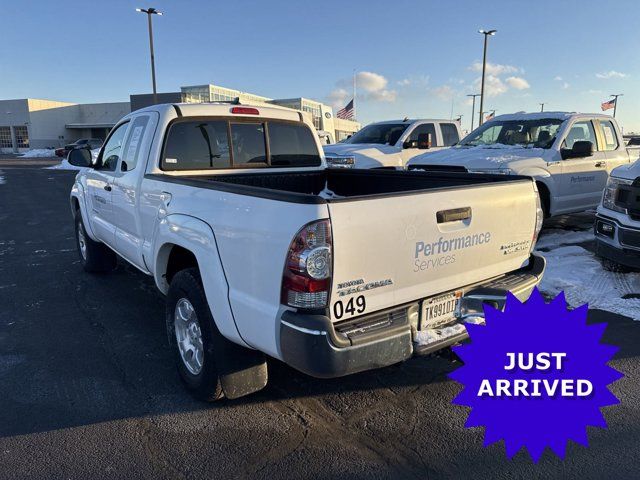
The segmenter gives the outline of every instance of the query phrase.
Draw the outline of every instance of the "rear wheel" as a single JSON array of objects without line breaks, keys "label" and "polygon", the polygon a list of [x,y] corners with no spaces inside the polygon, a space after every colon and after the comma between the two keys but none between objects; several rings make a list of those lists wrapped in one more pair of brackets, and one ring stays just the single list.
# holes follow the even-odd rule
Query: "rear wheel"
[{"label": "rear wheel", "polygon": [[111,271],[117,266],[117,255],[105,245],[99,242],[93,241],[88,235],[84,226],[80,212],[78,210],[75,221],[76,241],[81,263],[85,271],[92,273],[102,273]]},{"label": "rear wheel", "polygon": [[166,318],[169,340],[173,350],[179,374],[186,387],[198,399],[210,402],[223,398],[223,392],[214,356],[215,345],[224,340],[214,324],[204,292],[198,270],[194,268],[189,268],[176,273],[171,282],[167,298],[166,313]]}]

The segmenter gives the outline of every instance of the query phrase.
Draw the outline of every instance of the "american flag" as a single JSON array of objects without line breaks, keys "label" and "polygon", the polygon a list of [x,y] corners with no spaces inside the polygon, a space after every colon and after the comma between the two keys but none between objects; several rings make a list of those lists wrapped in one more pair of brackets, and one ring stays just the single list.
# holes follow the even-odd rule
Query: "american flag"
[{"label": "american flag", "polygon": [[351,120],[354,116],[354,103],[353,98],[345,107],[340,110],[336,113],[337,118]]},{"label": "american flag", "polygon": [[602,111],[605,111],[614,108],[616,103],[616,99],[615,98],[601,103],[601,107]]},{"label": "american flag", "polygon": [[495,114],[495,112],[492,112],[485,117],[485,121],[488,121],[494,118]]}]

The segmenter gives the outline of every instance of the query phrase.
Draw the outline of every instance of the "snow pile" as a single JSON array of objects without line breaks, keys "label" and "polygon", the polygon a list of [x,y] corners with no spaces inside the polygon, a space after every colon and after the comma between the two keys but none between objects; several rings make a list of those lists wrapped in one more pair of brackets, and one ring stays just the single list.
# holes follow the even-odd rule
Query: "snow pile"
[{"label": "snow pile", "polygon": [[572,241],[579,243],[589,239],[587,235],[593,238],[591,232],[567,232],[564,239],[560,239],[555,233],[542,238],[536,248],[551,248],[546,252],[538,250],[547,260],[546,270],[539,288],[545,293],[554,296],[564,290],[567,303],[573,307],[579,306],[586,303],[591,308],[600,309],[629,317],[635,320],[640,320],[640,298],[634,298],[640,291],[640,273],[618,273],[606,271],[593,253],[581,247],[574,245],[560,245]]},{"label": "snow pile", "polygon": [[328,188],[328,182],[326,182],[325,185],[324,189],[317,194],[322,198],[329,199],[335,199],[342,198],[342,196],[340,195],[335,194],[333,191]]},{"label": "snow pile", "polygon": [[570,231],[559,229],[545,230],[543,235],[540,237],[536,244],[536,249],[541,250],[546,250],[564,245],[573,245],[594,240],[594,235],[592,230]]},{"label": "snow pile", "polygon": [[20,155],[21,157],[26,158],[46,158],[55,157],[55,149],[33,149],[27,151]]}]

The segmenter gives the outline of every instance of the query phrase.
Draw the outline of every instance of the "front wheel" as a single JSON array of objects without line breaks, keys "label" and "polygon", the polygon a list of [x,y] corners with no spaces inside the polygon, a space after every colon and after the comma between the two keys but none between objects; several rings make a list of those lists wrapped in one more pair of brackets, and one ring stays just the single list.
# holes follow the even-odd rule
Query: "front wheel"
[{"label": "front wheel", "polygon": [[78,211],[75,218],[76,241],[81,263],[85,271],[92,273],[102,273],[111,271],[117,266],[117,255],[105,245],[99,242],[93,241],[88,235],[84,226],[80,212]]},{"label": "front wheel", "polygon": [[198,399],[210,402],[218,400],[224,396],[214,356],[214,346],[221,335],[214,326],[214,322],[209,309],[198,270],[194,268],[179,271],[172,279],[167,297],[166,312],[166,319],[169,338],[181,379],[187,388]]}]

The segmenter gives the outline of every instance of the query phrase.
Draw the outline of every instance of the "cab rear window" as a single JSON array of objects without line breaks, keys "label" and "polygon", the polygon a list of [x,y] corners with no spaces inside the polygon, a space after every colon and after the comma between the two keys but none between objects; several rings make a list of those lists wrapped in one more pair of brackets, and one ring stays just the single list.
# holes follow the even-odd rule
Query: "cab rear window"
[{"label": "cab rear window", "polygon": [[306,125],[290,122],[270,121],[262,122],[256,121],[239,122],[235,120],[205,120],[180,120],[172,124],[167,135],[160,167],[164,170],[195,170],[270,167],[298,167],[321,166],[321,160],[313,132]]}]

